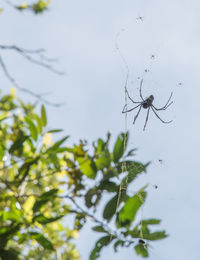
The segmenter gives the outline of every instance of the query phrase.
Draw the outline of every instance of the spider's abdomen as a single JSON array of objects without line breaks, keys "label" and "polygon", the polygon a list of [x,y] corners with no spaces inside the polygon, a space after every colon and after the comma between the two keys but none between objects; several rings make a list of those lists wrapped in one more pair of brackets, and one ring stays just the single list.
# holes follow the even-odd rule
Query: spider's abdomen
[{"label": "spider's abdomen", "polygon": [[145,109],[149,107],[149,105],[145,100],[142,106],[144,107],[142,108],[146,108]]},{"label": "spider's abdomen", "polygon": [[143,108],[146,109],[152,105],[154,98],[154,97],[155,96],[151,95],[146,99],[145,99],[142,105]]}]

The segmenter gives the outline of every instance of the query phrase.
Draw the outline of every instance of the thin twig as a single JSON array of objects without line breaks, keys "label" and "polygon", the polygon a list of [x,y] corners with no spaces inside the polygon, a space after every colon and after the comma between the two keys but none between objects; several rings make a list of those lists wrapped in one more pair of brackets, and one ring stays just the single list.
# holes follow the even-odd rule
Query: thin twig
[{"label": "thin twig", "polygon": [[82,208],[75,200],[74,198],[69,195],[64,195],[66,196],[61,196],[58,198],[66,198],[70,200],[76,207],[80,212],[81,213],[92,219],[93,221],[101,226],[107,231],[108,231],[113,238],[118,238],[116,239],[123,240],[124,242],[133,243],[135,242],[133,240],[129,240],[123,237],[119,234],[118,233],[116,230],[114,230],[107,225],[107,224],[100,220],[90,213]]},{"label": "thin twig", "polygon": [[[19,47],[15,45],[0,45],[0,49],[5,50],[13,50],[15,51],[29,61],[35,64],[43,67],[59,75],[63,75],[65,73],[61,71],[59,71],[54,68],[49,64],[42,61],[42,59],[45,59],[47,63],[48,61],[48,59],[44,56],[45,55],[41,56],[41,53],[43,53],[46,51],[43,49],[29,50]],[[39,56],[39,59],[37,59],[31,56],[32,53],[32,55],[34,54]]]},{"label": "thin twig", "polygon": [[0,65],[4,73],[7,78],[16,88],[17,89],[23,92],[33,96],[34,97],[48,105],[52,106],[59,107],[62,105],[64,104],[62,103],[54,103],[49,101],[42,97],[42,95],[40,95],[26,88],[19,86],[15,79],[11,75],[8,71],[8,70],[3,60],[1,54],[0,56]]}]

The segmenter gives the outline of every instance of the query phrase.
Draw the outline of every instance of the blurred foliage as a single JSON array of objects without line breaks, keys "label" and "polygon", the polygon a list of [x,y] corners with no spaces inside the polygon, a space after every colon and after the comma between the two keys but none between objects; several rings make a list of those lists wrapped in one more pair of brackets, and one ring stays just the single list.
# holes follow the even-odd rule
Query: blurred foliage
[{"label": "blurred foliage", "polygon": [[35,3],[31,4],[24,3],[18,6],[15,6],[16,9],[20,10],[20,11],[29,9],[35,13],[36,14],[44,12],[46,10],[47,10],[48,7],[51,1],[50,0],[42,1],[44,0],[40,0]]},{"label": "blurred foliage", "polygon": [[61,186],[68,182],[64,179],[66,168],[65,158],[66,156],[64,150],[59,151],[61,143],[54,144],[51,140],[50,135],[46,129],[47,119],[45,108],[42,106],[39,113],[34,113],[34,105],[24,103],[16,98],[15,98],[13,90],[10,95],[6,95],[0,98],[0,202],[0,255],[1,259],[57,259],[58,252],[61,259],[79,259],[78,253],[73,243],[73,238],[77,236],[77,230],[64,225],[62,219],[70,213],[70,206],[59,197],[62,192]]},{"label": "blurred foliage", "polygon": [[[151,231],[150,226],[161,224],[159,219],[147,219],[136,222],[138,211],[145,202],[147,194],[147,185],[143,187],[133,194],[130,190],[129,186],[139,175],[146,171],[147,165],[133,160],[135,149],[127,152],[128,133],[122,133],[116,138],[113,150],[110,146],[111,133],[108,133],[105,140],[100,138],[92,144],[93,149],[89,149],[87,141],[82,140],[72,146],[66,145],[69,135],[61,137],[62,129],[49,129],[46,111],[44,105],[39,109],[29,103],[25,104],[22,100],[16,98],[13,89],[10,95],[0,96],[0,259],[40,259],[79,260],[79,255],[74,244],[74,239],[78,237],[78,233],[85,225],[89,219],[94,221],[95,225],[92,230],[99,234],[103,233],[95,244],[90,256],[91,260],[97,259],[100,255],[102,248],[111,244],[116,252],[119,247],[133,247],[138,255],[145,257],[149,256],[148,242],[165,238],[165,231]],[[69,215],[73,220],[73,226],[70,227],[66,225]],[[95,213],[101,211],[103,205],[102,219],[98,219]],[[61,138],[54,142],[53,135],[57,135]]]},{"label": "blurred foliage", "polygon": [[[27,2],[23,2],[23,3],[19,5],[15,5],[14,3],[10,1],[6,1],[7,3],[15,9],[20,11],[29,10],[36,14],[38,14],[42,13],[47,10],[51,1],[52,0],[45,0],[47,1],[40,0],[38,1],[36,1],[30,4]],[[0,8],[0,14],[3,10],[3,8]]]}]

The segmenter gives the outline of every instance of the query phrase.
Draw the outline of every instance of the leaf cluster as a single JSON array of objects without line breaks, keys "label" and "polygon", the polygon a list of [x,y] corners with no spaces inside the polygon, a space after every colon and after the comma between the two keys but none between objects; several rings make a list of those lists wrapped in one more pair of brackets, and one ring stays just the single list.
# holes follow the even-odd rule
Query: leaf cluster
[{"label": "leaf cluster", "polygon": [[40,0],[37,2],[32,4],[28,4],[24,3],[22,5],[16,6],[14,7],[17,9],[21,11],[28,9],[29,9],[35,13],[36,14],[43,13],[46,9],[47,11],[48,5],[49,5],[51,1],[49,0],[46,1]]},{"label": "leaf cluster", "polygon": [[[11,95],[0,97],[0,183],[1,187],[0,192],[0,257],[3,259],[29,259],[39,252],[42,259],[55,259],[58,250],[62,251],[61,255],[75,259],[79,259],[78,253],[74,245],[71,241],[76,234],[74,230],[64,225],[62,219],[69,214],[69,207],[58,195],[62,193],[61,186],[63,183],[63,173],[66,168],[66,164],[64,160],[64,149],[62,149],[63,156],[61,154],[60,146],[67,138],[67,137],[55,143],[51,139],[50,133],[47,128],[47,117],[45,107],[41,106],[40,111],[36,114],[34,105],[30,104],[26,104]],[[28,248],[25,254],[23,248]],[[58,130],[54,130],[50,132],[58,132]]]},{"label": "leaf cluster", "polygon": [[[99,258],[102,248],[111,244],[116,252],[119,247],[134,247],[136,253],[144,257],[148,257],[148,241],[158,240],[166,237],[165,231],[152,232],[149,226],[160,224],[160,220],[154,219],[141,220],[137,224],[137,214],[147,198],[147,185],[135,192],[131,192],[131,184],[137,177],[146,171],[149,163],[143,163],[133,160],[135,149],[127,151],[129,133],[121,133],[114,142],[114,146],[110,146],[111,134],[107,134],[105,140],[101,138],[94,142],[91,150],[86,140],[80,140],[78,144],[66,145],[69,135],[61,136],[61,129],[48,129],[48,122],[45,108],[42,104],[39,110],[32,104],[26,104],[11,94],[0,97],[0,193],[0,258],[5,259],[38,259],[54,259],[59,251],[60,259],[79,259],[78,253],[72,241],[90,218],[96,223],[92,231],[104,234],[95,244],[90,256],[91,260]],[[64,220],[69,216],[73,217],[73,228],[69,228]],[[96,216],[96,211],[103,216],[99,220]],[[57,135],[61,137],[55,141],[52,135]]]},{"label": "leaf cluster", "polygon": [[[19,11],[22,11],[29,10],[35,14],[40,14],[47,10],[48,10],[48,8],[50,4],[51,0],[38,0],[37,2],[29,3],[25,2],[19,5],[16,5],[10,2],[8,2],[9,4],[10,5],[15,9]],[[3,10],[3,8],[0,8],[0,14]]]}]

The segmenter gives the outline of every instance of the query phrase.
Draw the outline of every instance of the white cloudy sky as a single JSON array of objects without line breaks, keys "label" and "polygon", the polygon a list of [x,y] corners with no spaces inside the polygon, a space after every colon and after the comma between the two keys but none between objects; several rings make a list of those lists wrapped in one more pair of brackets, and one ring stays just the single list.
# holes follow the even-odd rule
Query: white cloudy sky
[{"label": "white cloudy sky", "polygon": [[[145,68],[150,70],[145,76],[143,92],[145,97],[154,93],[156,106],[162,106],[166,101],[172,90],[174,103],[166,112],[159,112],[163,119],[169,120],[173,118],[173,123],[169,125],[163,125],[151,112],[146,131],[142,131],[145,119],[145,111],[141,112],[135,126],[132,125],[134,113],[128,114],[128,128],[131,135],[129,144],[130,148],[138,148],[137,159],[144,162],[152,161],[148,174],[142,177],[137,182],[138,187],[148,182],[158,185],[158,190],[149,187],[148,201],[143,209],[142,218],[157,217],[163,219],[162,226],[171,235],[167,239],[160,242],[152,243],[151,256],[152,260],[200,259],[199,244],[199,219],[200,215],[199,196],[199,138],[200,128],[199,119],[200,105],[199,100],[200,92],[199,88],[200,76],[200,54],[199,50],[200,42],[200,4],[198,0],[171,0],[167,1],[149,0],[85,0],[81,1],[59,0],[52,0],[51,9],[43,15],[36,16],[26,12],[21,15],[7,6],[7,11],[0,16],[1,44],[14,44],[28,48],[36,48],[43,47],[47,49],[50,56],[59,58],[60,62],[57,66],[67,72],[65,76],[59,77],[46,71],[42,68],[27,63],[15,54],[3,53],[10,70],[20,84],[37,92],[51,91],[50,100],[57,102],[65,102],[64,106],[57,108],[48,107],[50,126],[62,128],[71,135],[71,142],[75,142],[82,137],[91,141],[99,137],[104,137],[109,129],[114,137],[124,129],[124,117],[121,113],[124,103],[124,84],[126,73],[125,67],[115,48],[117,34],[121,32],[118,38],[118,44],[129,67],[130,73],[128,88],[131,96],[138,98],[139,77],[143,76]],[[88,258],[88,253],[97,237],[88,231],[84,230],[77,244],[83,260]],[[101,259],[136,259],[132,249],[123,249],[116,255],[110,247],[103,251]],[[4,78],[0,70],[1,86],[5,93],[10,87],[10,83]],[[30,97],[17,93],[28,101]],[[140,16],[144,17],[142,22],[136,18]],[[156,56],[153,62],[150,58],[152,54]],[[160,158],[164,163],[159,163]]]}]

